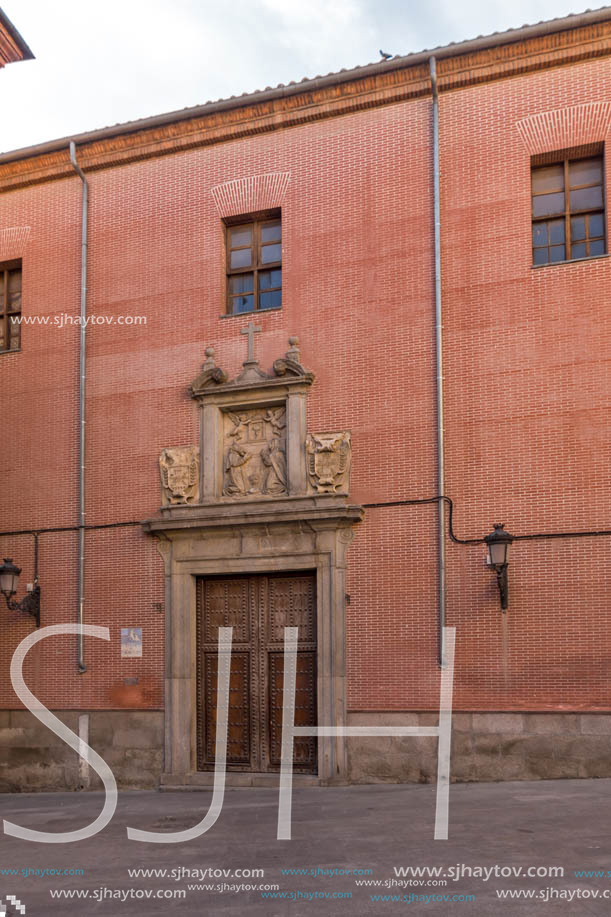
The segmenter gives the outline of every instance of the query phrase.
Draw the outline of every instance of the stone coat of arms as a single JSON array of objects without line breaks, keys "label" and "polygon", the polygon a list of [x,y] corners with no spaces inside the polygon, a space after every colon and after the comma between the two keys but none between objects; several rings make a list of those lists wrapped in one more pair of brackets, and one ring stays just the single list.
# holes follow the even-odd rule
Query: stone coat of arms
[{"label": "stone coat of arms", "polygon": [[348,488],[351,459],[351,437],[349,432],[341,432],[326,434],[308,434],[306,440],[306,457],[308,477],[311,486],[319,493],[345,493]]},{"label": "stone coat of arms", "polygon": [[163,503],[165,505],[176,505],[197,502],[199,495],[199,450],[194,446],[164,448],[160,456],[160,467]]}]

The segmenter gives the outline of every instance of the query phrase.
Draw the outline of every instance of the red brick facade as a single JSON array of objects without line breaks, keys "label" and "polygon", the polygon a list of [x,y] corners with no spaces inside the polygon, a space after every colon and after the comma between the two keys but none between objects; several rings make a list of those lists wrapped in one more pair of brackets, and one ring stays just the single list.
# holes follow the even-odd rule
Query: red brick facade
[{"label": "red brick facade", "polygon": [[[146,124],[131,134],[86,142],[78,154],[90,181],[89,313],[107,316],[146,316],[146,326],[90,326],[88,332],[87,525],[140,521],[157,513],[160,502],[158,456],[163,447],[198,442],[197,407],[186,392],[210,344],[231,375],[245,358],[244,316],[224,317],[223,202],[244,200],[245,213],[281,194],[284,284],[282,310],[258,315],[257,354],[264,368],[285,351],[289,334],[300,336],[303,363],[317,374],[307,408],[309,430],[351,430],[354,449],[350,502],[369,505],[436,495],[433,224],[431,103],[427,64],[406,59],[403,69],[358,73],[349,81],[241,109],[241,137],[233,110],[170,125],[156,155]],[[608,421],[611,269],[607,257],[532,269],[529,177],[532,155],[607,140],[611,20],[594,25],[556,33],[440,60],[440,138],[447,493],[455,504],[454,528],[460,539],[482,538],[499,519],[515,535],[609,529]],[[511,552],[509,612],[501,615],[495,578],[485,566],[485,546],[447,543],[447,624],[456,627],[455,709],[467,711],[610,711],[609,556],[608,537],[516,541]],[[434,711],[439,698],[436,505],[369,508],[348,556],[348,709],[355,711]],[[49,707],[59,709],[162,709],[164,655],[163,568],[153,540],[134,525],[88,532],[85,621],[110,627],[111,643],[86,639],[87,673],[78,675],[74,637],[49,640],[31,651],[24,671],[30,688]],[[0,355],[2,426],[0,510],[3,531],[72,526],[77,522],[78,327],[22,327],[22,352]],[[67,148],[0,165],[0,259],[23,258],[23,315],[79,315],[80,182],[68,166]],[[40,535],[43,625],[76,619],[76,532]],[[2,607],[1,704],[19,707],[7,677],[11,653],[33,624]],[[1,537],[3,556],[13,556],[31,579],[32,536]],[[143,659],[120,659],[120,626],[143,627]],[[215,191],[221,184],[259,176],[257,189],[236,186]],[[205,130],[221,132],[224,123],[229,136],[204,140]],[[362,103],[348,105],[358,81]]]}]

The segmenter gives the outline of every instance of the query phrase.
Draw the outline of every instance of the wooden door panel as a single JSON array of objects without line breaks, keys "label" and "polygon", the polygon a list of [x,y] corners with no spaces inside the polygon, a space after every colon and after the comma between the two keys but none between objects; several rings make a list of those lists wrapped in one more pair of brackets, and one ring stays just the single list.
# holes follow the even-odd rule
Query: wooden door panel
[{"label": "wooden door panel", "polygon": [[279,577],[269,578],[269,613],[266,617],[266,631],[269,644],[284,645],[284,627],[299,627],[299,644],[316,643],[316,629],[314,583],[314,576],[303,576]]},{"label": "wooden door panel", "polygon": [[[200,579],[197,583],[197,708],[198,712],[197,765],[199,770],[212,770],[215,756],[218,661],[218,628],[232,626],[233,630],[228,729],[227,765],[229,770],[279,771],[281,755],[283,659],[284,627],[299,627],[295,721],[296,725],[315,725],[317,721],[316,674],[316,601],[315,576],[311,574],[281,575]],[[317,773],[317,742],[315,737],[299,737],[294,741],[294,766],[296,771]]]},{"label": "wooden door panel", "polygon": [[203,643],[217,645],[218,641],[218,630],[220,626],[233,627],[233,644],[248,644],[250,640],[249,587],[249,580],[235,578],[230,580],[210,580],[205,583],[203,609]]},{"label": "wooden door panel", "polygon": [[233,627],[227,746],[227,766],[249,771],[257,766],[254,734],[257,730],[253,699],[257,696],[257,675],[252,663],[252,586],[249,578],[233,577],[231,578],[199,580],[197,592],[197,708],[198,712],[197,763],[198,769],[209,770],[213,768],[215,759],[218,659],[218,627]]},{"label": "wooden door panel", "polygon": [[[248,653],[232,651],[230,677],[227,746],[227,764],[249,765],[251,761],[250,713],[251,705],[250,678],[250,661]],[[204,762],[213,766],[215,759],[217,711],[218,653],[205,652],[205,693],[204,697],[205,711],[205,753]]]},{"label": "wooden door panel", "polygon": [[[278,769],[281,763],[282,719],[283,715],[283,687],[284,657],[282,653],[269,653],[269,734],[270,738],[269,761],[273,769]],[[316,700],[316,654],[312,652],[298,652],[296,660],[295,726],[315,726],[317,721]],[[295,737],[293,748],[293,766],[295,771],[316,773],[317,755],[317,741],[315,737]]]}]

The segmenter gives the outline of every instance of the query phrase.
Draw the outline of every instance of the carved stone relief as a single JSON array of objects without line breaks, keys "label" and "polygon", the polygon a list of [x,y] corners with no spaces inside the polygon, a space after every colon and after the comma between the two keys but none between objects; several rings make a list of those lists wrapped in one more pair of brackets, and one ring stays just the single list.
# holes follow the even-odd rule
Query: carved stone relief
[{"label": "carved stone relief", "polygon": [[308,477],[311,487],[318,493],[348,493],[351,462],[351,437],[349,432],[338,433],[308,434],[306,438],[306,458]]},{"label": "carved stone relief", "polygon": [[164,448],[160,456],[160,467],[162,490],[162,504],[166,506],[197,503],[199,499],[199,449],[194,446]]},{"label": "carved stone relief", "polygon": [[198,392],[205,390],[207,386],[218,385],[228,382],[227,374],[219,367],[217,367],[214,357],[214,348],[209,347],[205,349],[206,359],[202,365],[201,371],[190,387],[191,394],[193,395]]},{"label": "carved stone relief", "polygon": [[223,463],[224,476],[223,495],[231,497],[262,495],[276,496],[287,493],[286,434],[286,412],[284,406],[224,412]]},{"label": "carved stone relief", "polygon": [[348,497],[351,460],[351,438],[349,432],[306,434],[306,398],[315,376],[301,364],[298,337],[290,336],[288,352],[273,363],[272,373],[262,370],[255,356],[255,337],[262,331],[252,320],[239,332],[248,338],[247,357],[239,374],[230,380],[226,372],[216,365],[213,347],[206,348],[206,359],[197,378],[190,387],[190,395],[200,403],[201,477],[199,471],[200,457],[196,447],[165,448],[160,459],[164,508],[190,504],[210,506],[220,502],[249,502],[260,500],[271,503],[288,498],[324,495]]}]

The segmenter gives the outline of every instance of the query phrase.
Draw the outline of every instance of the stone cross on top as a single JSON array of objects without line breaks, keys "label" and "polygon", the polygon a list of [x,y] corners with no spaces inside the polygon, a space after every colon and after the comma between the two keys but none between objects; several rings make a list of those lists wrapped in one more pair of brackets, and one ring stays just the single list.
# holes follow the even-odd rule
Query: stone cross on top
[{"label": "stone cross on top", "polygon": [[246,328],[242,328],[240,332],[243,335],[248,335],[248,347],[246,363],[253,363],[257,362],[254,355],[254,335],[262,331],[261,327],[255,326],[253,321],[251,320]]}]

